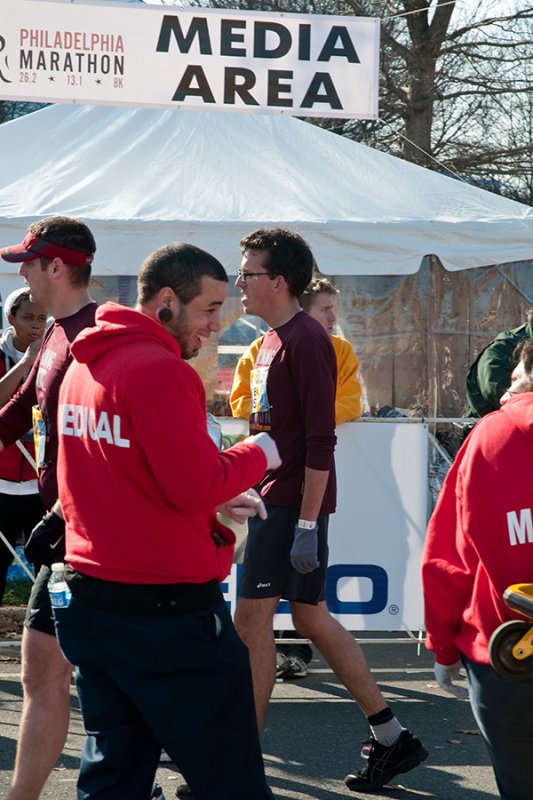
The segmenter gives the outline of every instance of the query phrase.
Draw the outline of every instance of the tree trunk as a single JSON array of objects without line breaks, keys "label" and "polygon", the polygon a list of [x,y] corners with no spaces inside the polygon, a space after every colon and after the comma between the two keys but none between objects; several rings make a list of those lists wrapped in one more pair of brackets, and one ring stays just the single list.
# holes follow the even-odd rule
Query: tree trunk
[{"label": "tree trunk", "polygon": [[413,73],[409,88],[409,97],[405,119],[405,136],[402,140],[402,151],[403,157],[410,161],[425,166],[433,166],[432,151],[432,131],[435,60],[429,57],[420,59],[419,68]]}]

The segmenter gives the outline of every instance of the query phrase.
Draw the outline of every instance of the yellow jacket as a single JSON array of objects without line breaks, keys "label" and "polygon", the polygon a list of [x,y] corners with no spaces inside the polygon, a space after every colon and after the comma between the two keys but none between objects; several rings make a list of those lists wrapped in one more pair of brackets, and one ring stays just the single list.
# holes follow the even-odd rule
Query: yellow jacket
[{"label": "yellow jacket", "polygon": [[[354,419],[361,415],[361,399],[362,389],[357,377],[358,360],[350,343],[344,338],[333,335],[331,339],[337,362],[337,380],[335,411],[336,425]],[[240,358],[236,368],[230,395],[230,406],[234,417],[249,419],[251,406],[250,399],[250,373],[254,366],[263,338],[261,337],[251,343],[248,349]]]}]

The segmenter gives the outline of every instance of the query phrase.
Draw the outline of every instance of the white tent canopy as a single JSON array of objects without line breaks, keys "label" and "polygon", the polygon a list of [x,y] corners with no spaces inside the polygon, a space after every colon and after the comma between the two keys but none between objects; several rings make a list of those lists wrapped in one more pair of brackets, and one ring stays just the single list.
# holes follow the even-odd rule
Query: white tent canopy
[{"label": "white tent canopy", "polygon": [[[0,246],[20,241],[29,222],[56,213],[80,217],[90,225],[98,246],[93,272],[98,275],[135,274],[148,252],[174,240],[188,241],[213,252],[233,274],[240,262],[239,239],[257,227],[281,224],[295,228],[309,240],[321,271],[326,274],[397,275],[416,273],[425,254],[437,254],[448,271],[533,259],[533,209],[380,152],[290,117],[225,113],[55,105],[0,126],[1,173],[0,178]],[[3,276],[13,270],[3,261],[0,267]]]}]

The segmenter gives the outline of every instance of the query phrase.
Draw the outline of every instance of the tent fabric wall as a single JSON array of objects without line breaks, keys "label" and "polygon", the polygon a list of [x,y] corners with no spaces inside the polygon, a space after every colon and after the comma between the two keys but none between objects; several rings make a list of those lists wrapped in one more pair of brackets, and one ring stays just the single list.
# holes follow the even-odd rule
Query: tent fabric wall
[{"label": "tent fabric wall", "polygon": [[233,274],[240,262],[239,239],[256,227],[282,224],[295,228],[310,242],[321,271],[329,275],[402,275],[416,273],[426,254],[437,254],[448,271],[533,258],[533,209],[380,152],[291,117],[188,111],[54,105],[0,126],[1,177],[0,182],[0,245],[19,240],[26,226],[36,218],[59,213],[82,217],[95,233],[98,249],[93,272],[104,275],[136,274],[144,257],[158,246],[175,240],[190,241],[213,252]]},{"label": "tent fabric wall", "polygon": [[522,324],[533,301],[533,261],[450,273],[444,270],[437,259],[427,260],[417,275],[395,277],[373,276],[340,276],[335,279],[338,295],[338,320],[343,335],[351,341],[359,358],[367,410],[375,412],[384,406],[393,406],[415,416],[444,417],[462,417],[465,405],[465,382],[468,369],[479,353],[499,332]]}]

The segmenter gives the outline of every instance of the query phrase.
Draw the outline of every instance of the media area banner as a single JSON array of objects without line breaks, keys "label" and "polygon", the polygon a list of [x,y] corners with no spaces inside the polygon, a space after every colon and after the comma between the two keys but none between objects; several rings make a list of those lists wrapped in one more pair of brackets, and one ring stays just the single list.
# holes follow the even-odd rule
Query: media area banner
[{"label": "media area banner", "polygon": [[296,116],[376,119],[378,110],[379,20],[373,18],[257,12],[154,6],[34,0],[3,0],[0,4],[0,99],[128,106],[287,113]]}]

